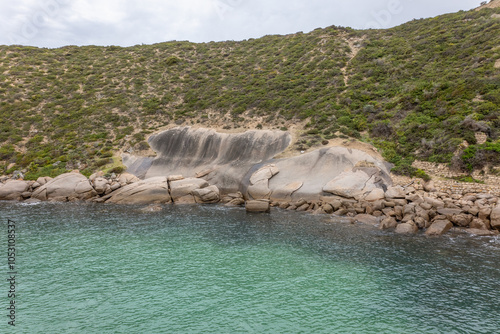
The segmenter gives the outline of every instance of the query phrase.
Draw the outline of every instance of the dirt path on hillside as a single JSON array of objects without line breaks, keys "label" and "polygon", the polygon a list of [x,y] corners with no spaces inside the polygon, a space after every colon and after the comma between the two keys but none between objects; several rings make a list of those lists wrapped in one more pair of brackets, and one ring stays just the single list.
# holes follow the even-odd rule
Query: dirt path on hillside
[{"label": "dirt path on hillside", "polygon": [[345,67],[341,68],[341,71],[343,75],[344,83],[346,87],[348,86],[349,76],[347,72],[348,68],[352,61],[357,55],[362,48],[361,44],[367,36],[364,36],[360,38],[346,38],[345,40],[349,47],[351,51],[349,55],[349,59],[347,62]]}]

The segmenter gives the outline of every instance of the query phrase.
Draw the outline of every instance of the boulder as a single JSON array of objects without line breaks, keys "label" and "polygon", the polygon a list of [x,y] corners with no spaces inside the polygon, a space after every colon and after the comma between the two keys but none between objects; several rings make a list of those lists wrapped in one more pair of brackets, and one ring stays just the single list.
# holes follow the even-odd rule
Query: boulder
[{"label": "boulder", "polygon": [[271,190],[269,187],[269,180],[280,171],[275,165],[269,165],[261,168],[252,174],[250,178],[250,184],[248,188],[248,193],[251,198],[256,199],[269,199],[271,194]]},{"label": "boulder", "polygon": [[308,209],[310,205],[306,203],[300,206],[297,206],[297,207],[296,211],[301,212],[308,210]]},{"label": "boulder", "polygon": [[267,200],[250,200],[252,201],[247,201],[245,206],[247,212],[266,212],[266,213],[270,212],[270,202]]},{"label": "boulder", "polygon": [[433,236],[437,235],[441,235],[449,231],[453,226],[452,222],[448,220],[437,220],[432,223],[432,225],[426,230],[426,235]]},{"label": "boulder", "polygon": [[332,214],[335,210],[335,209],[332,204],[326,203],[322,205],[322,209],[324,213],[328,214]]},{"label": "boulder", "polygon": [[410,222],[400,224],[396,226],[395,232],[399,234],[413,234],[418,232],[418,228],[416,224],[412,221],[408,221]]},{"label": "boulder", "polygon": [[168,182],[166,177],[156,177],[148,179],[129,184],[124,186],[110,194],[105,203],[132,204],[159,204],[171,202],[171,197],[169,191]]},{"label": "boulder", "polygon": [[431,210],[432,209],[432,205],[428,204],[430,203],[424,202],[423,203],[419,203],[419,206],[423,209],[427,211]]},{"label": "boulder", "polygon": [[27,192],[29,188],[29,184],[27,181],[17,180],[11,180],[4,184],[0,184],[0,200],[21,200],[23,197],[23,193]]},{"label": "boulder", "polygon": [[385,193],[385,197],[389,200],[390,199],[403,199],[406,197],[406,193],[403,187],[399,186],[391,186],[393,187],[389,187]]},{"label": "boulder", "polygon": [[452,218],[454,215],[458,215],[463,213],[463,210],[454,208],[441,208],[443,209],[438,209],[437,212],[440,215],[446,216],[448,220],[452,220]]},{"label": "boulder", "polygon": [[303,199],[299,199],[299,200],[291,204],[293,205],[297,207],[297,208],[306,204],[307,204],[307,201]]},{"label": "boulder", "polygon": [[199,189],[205,188],[209,186],[208,182],[205,180],[197,178],[188,178],[180,180],[169,182],[170,186],[171,196],[174,203],[180,204],[197,203],[192,193],[194,190]]},{"label": "boulder", "polygon": [[490,217],[490,222],[492,229],[500,230],[500,204],[498,204],[491,210]]},{"label": "boulder", "polygon": [[443,201],[433,198],[429,197],[425,197],[424,200],[426,203],[430,204],[433,208],[438,209],[444,208],[445,207],[445,203]]},{"label": "boulder", "polygon": [[250,197],[254,199],[269,199],[271,194],[271,190],[269,188],[268,180],[263,180],[249,186],[247,191],[248,191],[249,198]]},{"label": "boulder", "polygon": [[424,191],[429,192],[436,192],[437,190],[435,186],[433,181],[432,180],[428,180],[430,181],[425,182],[423,186]]},{"label": "boulder", "polygon": [[122,186],[136,182],[138,182],[141,180],[135,176],[129,173],[123,173],[119,175],[117,180],[121,185]]},{"label": "boulder", "polygon": [[121,186],[121,184],[117,182],[113,182],[110,186],[111,191],[114,191],[120,188]]},{"label": "boulder", "polygon": [[99,171],[95,173],[94,173],[89,176],[89,179],[92,183],[96,178],[100,178],[99,177],[101,178],[104,177],[104,173],[103,171]]},{"label": "boulder", "polygon": [[207,169],[196,173],[195,176],[197,178],[202,178],[208,175],[214,171],[213,169]]},{"label": "boulder", "polygon": [[231,207],[234,206],[240,206],[244,204],[245,204],[245,200],[242,198],[234,198],[224,205]]},{"label": "boulder", "polygon": [[423,198],[420,195],[416,194],[408,194],[405,199],[414,203],[419,204],[424,202]]},{"label": "boulder", "polygon": [[479,207],[478,218],[479,218],[483,220],[487,220],[489,219],[492,212],[492,208],[487,206],[481,206]]},{"label": "boulder", "polygon": [[36,181],[38,184],[43,185],[47,183],[48,182],[54,178],[48,177],[39,177]]},{"label": "boulder", "polygon": [[51,180],[36,189],[32,194],[32,198],[43,200],[53,200],[58,201],[66,199],[77,200],[87,200],[97,195],[97,193],[92,186],[89,180],[83,174],[71,172],[69,173],[62,174]]},{"label": "boulder", "polygon": [[429,221],[424,219],[424,218],[418,216],[414,218],[414,221],[417,226],[419,229],[423,229],[429,227],[430,225]]},{"label": "boulder", "polygon": [[106,195],[110,194],[113,190],[111,188],[110,184],[106,184],[105,190],[104,193]]},{"label": "boulder", "polygon": [[91,181],[94,188],[98,195],[100,195],[104,194],[108,185],[108,180],[102,177],[96,177],[92,180],[94,181]]},{"label": "boulder", "polygon": [[407,195],[414,193],[417,190],[413,187],[409,186],[409,187],[404,188],[406,196]]},{"label": "boulder", "polygon": [[455,214],[451,216],[451,219],[450,219],[453,224],[460,227],[468,227],[470,223],[471,223],[473,219],[472,215],[470,215],[463,213],[459,213],[461,214]]},{"label": "boulder", "polygon": [[329,182],[323,187],[323,191],[329,193],[340,196],[346,198],[350,198],[359,199],[366,193],[376,188],[373,182],[369,182],[372,177],[363,171],[361,170],[352,171],[344,172]]},{"label": "boulder", "polygon": [[470,224],[469,227],[472,229],[476,229],[489,230],[490,228],[491,227],[489,222],[478,218],[474,218]]},{"label": "boulder", "polygon": [[196,203],[218,203],[220,200],[220,193],[218,188],[214,185],[199,189],[195,189],[191,192],[194,196]]},{"label": "boulder", "polygon": [[184,176],[182,175],[169,175],[167,178],[168,181],[170,182],[182,180],[184,179]]},{"label": "boulder", "polygon": [[379,228],[383,230],[387,229],[396,228],[398,224],[395,218],[393,217],[387,217],[383,219],[379,227]]},{"label": "boulder", "polygon": [[292,195],[303,186],[304,182],[292,182],[282,187],[278,187],[273,191],[271,195],[271,199],[282,200],[291,200]]},{"label": "boulder", "polygon": [[261,168],[251,175],[250,179],[250,184],[255,184],[262,181],[267,181],[275,175],[279,173],[279,170],[274,164],[272,165],[265,166]]},{"label": "boulder", "polygon": [[375,201],[382,200],[385,198],[385,194],[383,189],[379,188],[376,188],[374,189],[364,197],[364,200],[367,201],[371,202]]}]

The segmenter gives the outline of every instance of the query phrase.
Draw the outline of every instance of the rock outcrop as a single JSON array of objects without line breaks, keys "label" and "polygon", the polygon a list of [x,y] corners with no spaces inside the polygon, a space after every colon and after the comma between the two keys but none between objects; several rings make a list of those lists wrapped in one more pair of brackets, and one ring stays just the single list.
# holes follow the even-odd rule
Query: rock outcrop
[{"label": "rock outcrop", "polygon": [[50,200],[60,201],[87,200],[97,195],[97,193],[87,178],[83,174],[73,172],[59,175],[55,178],[50,180],[36,189],[32,194],[32,198],[38,199],[43,201]]},{"label": "rock outcrop", "polygon": [[126,185],[111,193],[108,198],[105,199],[107,203],[128,204],[157,204],[170,203],[171,199],[167,177],[155,177]]},{"label": "rock outcrop", "polygon": [[12,180],[4,184],[0,184],[0,200],[23,200],[23,194],[28,191],[30,186],[29,182],[21,180]]},{"label": "rock outcrop", "polygon": [[226,193],[238,191],[242,178],[252,166],[270,159],[285,150],[291,142],[291,136],[287,132],[279,131],[250,131],[236,134],[218,133],[210,129],[196,129],[188,127],[178,127],[151,136],[148,141],[152,149],[158,154],[156,158],[140,158],[127,155],[123,155],[123,162],[128,167],[128,171],[139,176],[149,177],[179,174],[190,177],[201,176],[212,184],[216,185]]},{"label": "rock outcrop", "polygon": [[208,129],[196,129],[180,126],[149,137],[149,143],[158,156],[152,160],[124,155],[123,160],[128,167],[128,171],[140,176],[150,177],[180,174],[189,177],[202,178],[215,185],[224,193],[233,193],[240,191],[249,199],[267,199],[276,201],[305,199],[310,200],[317,200],[327,192],[356,199],[366,196],[369,201],[378,200],[391,182],[386,164],[362,151],[340,147],[325,148],[294,157],[275,160],[273,157],[285,150],[290,143],[291,137],[288,133],[280,131],[252,131],[236,134],[219,133]]},{"label": "rock outcrop", "polygon": [[[189,204],[197,202],[195,196],[194,192],[209,186],[208,182],[202,179],[194,178],[188,178],[169,182],[172,199],[174,203],[179,204]],[[206,195],[209,197],[213,197],[207,193],[203,192],[196,192],[196,194],[201,201],[202,195]]]},{"label": "rock outcrop", "polygon": [[[339,147],[332,147],[314,151],[300,156],[272,161],[279,173],[275,174],[269,181],[269,188],[271,192],[270,199],[276,201],[305,199],[309,201],[319,201],[322,196],[328,193],[345,195],[351,198],[358,198],[376,188],[384,190],[392,184],[386,164],[361,151]],[[356,182],[350,178],[354,175],[359,176],[365,182]]]}]

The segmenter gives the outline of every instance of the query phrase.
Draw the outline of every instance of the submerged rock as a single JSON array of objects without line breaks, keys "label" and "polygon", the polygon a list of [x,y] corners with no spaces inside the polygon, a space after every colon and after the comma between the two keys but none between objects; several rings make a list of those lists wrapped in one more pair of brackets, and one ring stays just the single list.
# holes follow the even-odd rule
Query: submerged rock
[{"label": "submerged rock", "polygon": [[139,210],[144,213],[153,212],[159,212],[163,210],[163,207],[161,205],[157,204],[151,204],[153,205],[149,205],[146,207]]}]

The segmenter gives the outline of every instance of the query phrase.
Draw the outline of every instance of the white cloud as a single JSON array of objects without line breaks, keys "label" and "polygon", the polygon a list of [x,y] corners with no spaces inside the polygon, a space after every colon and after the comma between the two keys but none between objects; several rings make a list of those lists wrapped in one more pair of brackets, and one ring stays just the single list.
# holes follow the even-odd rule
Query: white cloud
[{"label": "white cloud", "polygon": [[71,44],[82,45],[121,45],[126,46],[143,43],[149,44],[171,40],[188,40],[196,42],[227,40],[237,40],[260,37],[267,34],[283,34],[301,31],[307,32],[316,28],[334,25],[357,28],[376,27],[391,27],[415,18],[428,17],[454,11],[471,9],[479,4],[479,0],[444,0],[437,2],[433,0],[360,0],[356,1],[324,0],[145,0],[139,1],[127,0],[17,0],[0,3],[0,44],[18,44],[55,47]]}]

